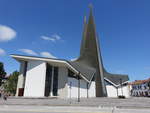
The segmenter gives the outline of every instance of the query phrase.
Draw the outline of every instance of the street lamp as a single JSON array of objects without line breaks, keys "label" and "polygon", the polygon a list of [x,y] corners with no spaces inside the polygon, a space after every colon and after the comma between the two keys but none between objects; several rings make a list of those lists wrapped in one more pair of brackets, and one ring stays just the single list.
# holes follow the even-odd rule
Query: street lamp
[{"label": "street lamp", "polygon": [[78,102],[80,102],[80,76],[79,78],[80,73],[79,71],[77,78],[78,80]]},{"label": "street lamp", "polygon": [[120,77],[120,84],[122,96],[123,96],[123,92],[122,85],[122,79]]}]

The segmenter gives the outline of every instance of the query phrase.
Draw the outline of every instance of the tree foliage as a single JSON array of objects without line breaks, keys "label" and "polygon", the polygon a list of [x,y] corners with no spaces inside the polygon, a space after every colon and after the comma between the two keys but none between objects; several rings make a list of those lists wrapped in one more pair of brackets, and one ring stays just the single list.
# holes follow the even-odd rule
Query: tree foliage
[{"label": "tree foliage", "polygon": [[0,62],[0,77],[4,78],[6,74],[5,69],[4,71],[4,66],[2,62]]},{"label": "tree foliage", "polygon": [[14,71],[9,77],[6,82],[4,86],[5,91],[14,95],[15,95],[17,86],[17,84],[19,73],[18,71]]},{"label": "tree foliage", "polygon": [[5,69],[4,71],[4,66],[2,62],[0,62],[0,87],[2,83],[3,78],[4,79],[6,75]]}]

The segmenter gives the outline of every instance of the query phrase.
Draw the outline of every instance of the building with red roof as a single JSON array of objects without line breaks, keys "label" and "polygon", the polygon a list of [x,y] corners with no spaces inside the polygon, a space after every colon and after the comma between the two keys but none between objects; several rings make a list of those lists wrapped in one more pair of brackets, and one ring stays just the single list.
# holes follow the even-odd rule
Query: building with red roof
[{"label": "building with red roof", "polygon": [[150,97],[150,78],[143,80],[135,80],[134,82],[130,82],[129,84],[131,87],[131,96],[136,96],[140,97],[138,96],[142,97],[140,96],[145,97]]}]

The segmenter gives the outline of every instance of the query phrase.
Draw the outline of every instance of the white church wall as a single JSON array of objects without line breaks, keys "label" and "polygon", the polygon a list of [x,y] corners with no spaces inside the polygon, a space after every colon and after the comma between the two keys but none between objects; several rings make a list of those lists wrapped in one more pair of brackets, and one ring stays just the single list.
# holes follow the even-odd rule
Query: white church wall
[{"label": "white church wall", "polygon": [[80,89],[80,97],[85,97],[83,98],[87,97],[87,82],[84,81],[86,80],[80,80],[80,86],[81,84]]},{"label": "white church wall", "polygon": [[[123,94],[124,96],[128,98],[129,96],[130,98],[130,89],[128,85],[124,86],[122,86]],[[122,95],[122,93],[121,88],[118,88],[118,95]]]},{"label": "white church wall", "polygon": [[[119,97],[117,96],[122,95],[122,92],[120,86],[118,89],[118,95],[117,92],[117,88],[112,85],[106,85],[107,95],[109,97]],[[125,86],[122,86],[123,94],[123,96],[127,97],[126,98],[130,97],[130,90],[128,86],[129,85]]]},{"label": "white church wall", "polygon": [[[88,90],[88,95],[87,92],[87,82],[83,80],[80,80],[80,97],[83,98],[87,98],[87,94],[89,98],[90,97],[95,97],[95,82],[91,82],[91,83]],[[68,87],[68,97],[69,99],[71,95],[71,98],[78,98],[78,80],[74,78],[68,77],[68,85],[67,83]],[[70,85],[71,83],[71,87],[70,89]]]},{"label": "white church wall", "polygon": [[95,81],[92,81],[89,87],[88,92],[88,96],[91,97],[96,97],[96,89],[95,91],[96,87],[95,89],[96,85],[95,87]]},{"label": "white church wall", "polygon": [[42,61],[29,61],[27,67],[26,80],[25,84],[24,97],[44,97],[45,88],[45,84],[46,70],[46,63]]},{"label": "white church wall", "polygon": [[64,98],[67,97],[68,92],[67,91],[68,88],[67,87],[68,71],[69,70],[65,67],[59,67],[58,71],[59,69],[58,74],[58,95],[60,98]]},{"label": "white church wall", "polygon": [[106,85],[107,95],[109,97],[117,97],[117,89],[112,85]]},{"label": "white church wall", "polygon": [[[78,98],[78,80],[74,78],[68,77],[68,85],[67,83],[68,89],[68,98],[71,98],[69,97],[74,98]],[[71,86],[71,87],[70,88],[70,86]]]}]

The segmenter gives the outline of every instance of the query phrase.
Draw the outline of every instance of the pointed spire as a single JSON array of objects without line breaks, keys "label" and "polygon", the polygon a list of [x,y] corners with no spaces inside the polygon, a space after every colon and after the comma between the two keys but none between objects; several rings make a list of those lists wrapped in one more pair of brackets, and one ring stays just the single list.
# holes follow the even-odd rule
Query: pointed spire
[{"label": "pointed spire", "polygon": [[[81,44],[80,55],[79,59],[78,60],[84,59],[84,61],[90,65],[94,66],[92,65],[94,64],[96,68],[96,64],[92,62],[95,62],[95,60],[97,57],[97,41],[96,37],[97,38],[95,25],[94,22],[94,18],[92,12],[92,6],[90,3],[89,8],[90,6],[90,12],[89,17],[87,22],[86,23],[86,18],[84,18],[84,25],[83,36]],[[88,59],[93,58],[90,60]]]},{"label": "pointed spire", "polygon": [[93,8],[92,4],[89,5],[90,11],[89,17],[87,23],[85,17],[84,19],[84,28],[82,41],[81,46],[80,53],[80,57],[75,61],[83,65],[85,65],[89,67],[91,67],[95,69],[96,69],[95,77],[96,85],[96,96],[104,96],[106,93],[106,89],[104,83],[104,79],[103,68],[101,55],[99,47],[98,38],[96,32],[96,28],[93,15]]},{"label": "pointed spire", "polygon": [[95,28],[93,28],[95,31],[95,35],[96,33],[96,29],[94,20],[93,11],[93,6],[90,2],[89,6],[90,12],[89,17],[88,24],[91,24],[90,27],[91,25]]},{"label": "pointed spire", "polygon": [[89,21],[91,17],[93,20],[93,5],[91,4],[89,4],[90,13],[89,17]]},{"label": "pointed spire", "polygon": [[84,16],[84,27],[86,24],[86,16]]},{"label": "pointed spire", "polygon": [[86,34],[86,26],[87,28],[86,16],[84,16],[84,25],[82,37],[81,46],[80,51],[80,55],[83,54],[85,42]]},{"label": "pointed spire", "polygon": [[81,45],[80,51],[80,55],[79,59],[84,59],[82,58],[86,59],[85,58],[89,59],[90,56],[88,56],[92,53],[93,49],[92,48],[96,49],[95,48],[97,47],[92,47],[91,49],[91,46],[96,45],[96,39],[95,41],[96,35],[95,27],[94,22],[94,20],[92,12],[93,7],[92,4],[89,4],[90,12],[89,16],[88,21],[86,21],[86,17],[84,17],[84,27],[82,40]]},{"label": "pointed spire", "polygon": [[93,7],[92,2],[91,4],[90,2],[89,7],[92,11]]}]

